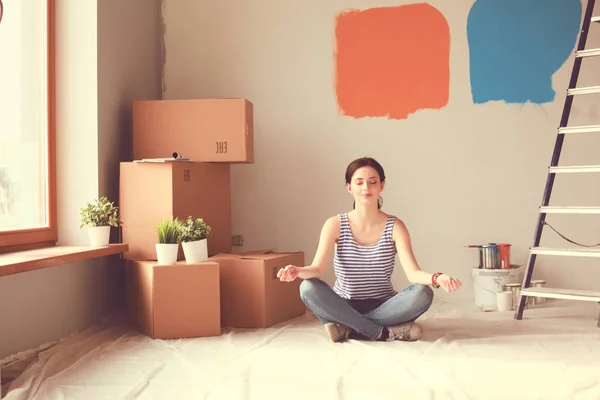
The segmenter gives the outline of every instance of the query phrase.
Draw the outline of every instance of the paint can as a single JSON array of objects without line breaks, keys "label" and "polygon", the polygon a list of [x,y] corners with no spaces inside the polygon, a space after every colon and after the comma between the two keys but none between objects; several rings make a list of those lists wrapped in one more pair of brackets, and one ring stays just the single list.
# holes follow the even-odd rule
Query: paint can
[{"label": "paint can", "polygon": [[472,268],[471,277],[473,281],[474,299],[476,306],[483,311],[493,311],[497,309],[497,293],[502,291],[505,284],[521,282],[523,278],[523,273],[520,265],[513,265],[510,270],[502,269],[484,269],[476,267]]},{"label": "paint can", "polygon": [[[530,287],[546,287],[546,281],[544,280],[531,280],[530,283]],[[535,305],[539,305],[545,303],[546,299],[547,298],[541,297],[533,297],[533,304]]]},{"label": "paint can", "polygon": [[479,268],[486,269],[497,269],[498,263],[498,259],[499,255],[497,246],[492,244],[484,245],[479,246],[480,260],[480,264]]},{"label": "paint can", "polygon": [[511,244],[505,243],[490,243],[497,246],[498,254],[498,262],[496,267],[502,269],[510,269],[510,258]]},{"label": "paint can", "polygon": [[505,243],[490,243],[483,245],[470,245],[467,247],[478,248],[479,258],[479,268],[484,269],[511,269],[511,260],[510,254],[511,244]]},{"label": "paint can", "polygon": [[503,312],[510,311],[512,307],[512,292],[510,291],[503,291],[496,293],[497,297],[497,309],[499,312]]},{"label": "paint can", "polygon": [[512,305],[511,310],[515,310],[517,306],[519,299],[521,288],[521,283],[508,283],[503,286],[503,290],[506,291],[511,291],[512,293]]}]

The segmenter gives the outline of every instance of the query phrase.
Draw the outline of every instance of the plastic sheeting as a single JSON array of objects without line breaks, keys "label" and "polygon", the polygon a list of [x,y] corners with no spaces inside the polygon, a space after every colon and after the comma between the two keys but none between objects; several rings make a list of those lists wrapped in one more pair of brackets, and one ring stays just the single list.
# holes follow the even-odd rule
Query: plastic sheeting
[{"label": "plastic sheeting", "polygon": [[345,343],[331,343],[317,319],[309,314],[269,329],[255,330],[226,329],[220,337],[176,340],[152,340],[123,325],[111,324],[95,327],[66,339],[44,353],[19,377],[10,385],[6,399],[83,399],[179,399],[396,399],[600,399],[600,329],[596,327],[598,307],[596,303],[569,302],[563,301],[550,303],[526,311],[524,321],[514,321],[512,312],[480,312],[472,302],[436,301],[420,321],[426,329],[426,338],[417,342],[373,342],[352,340]]}]

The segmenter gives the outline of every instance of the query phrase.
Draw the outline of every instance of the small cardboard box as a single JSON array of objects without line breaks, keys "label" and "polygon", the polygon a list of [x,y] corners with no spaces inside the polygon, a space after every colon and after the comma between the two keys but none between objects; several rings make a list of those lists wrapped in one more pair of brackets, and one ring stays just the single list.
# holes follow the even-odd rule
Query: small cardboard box
[{"label": "small cardboard box", "polygon": [[127,260],[126,264],[127,298],[127,310],[131,324],[143,333],[152,338],[157,339],[190,338],[196,337],[217,336],[221,335],[220,318],[220,301],[219,264],[212,262],[194,264],[178,263],[177,265],[163,266],[152,262]]},{"label": "small cardboard box", "polygon": [[133,101],[133,155],[135,159],[170,157],[175,151],[193,161],[208,162],[243,163],[254,163],[253,103],[243,98],[225,99],[216,99],[148,100]]},{"label": "small cardboard box", "polygon": [[290,264],[300,267],[304,266],[304,252],[276,252],[268,250],[237,254],[219,254],[210,258],[209,261],[218,262],[220,267],[221,297],[221,324],[225,327],[248,328],[266,328],[278,323],[300,316],[305,313],[305,306],[300,297],[299,290],[301,279],[297,279],[291,282],[282,282],[276,277],[278,270]]},{"label": "small cardboard box", "polygon": [[[178,161],[165,163],[141,162],[121,162],[120,167],[120,194],[119,199],[122,241],[129,245],[129,250],[123,254],[123,258],[138,260],[156,260],[155,244],[159,242],[155,227],[158,222],[165,219],[178,217],[181,221],[188,217],[201,218],[211,227],[212,234],[207,238],[208,255],[232,252],[230,180],[230,164],[183,162]],[[180,245],[178,259],[185,259]]]}]

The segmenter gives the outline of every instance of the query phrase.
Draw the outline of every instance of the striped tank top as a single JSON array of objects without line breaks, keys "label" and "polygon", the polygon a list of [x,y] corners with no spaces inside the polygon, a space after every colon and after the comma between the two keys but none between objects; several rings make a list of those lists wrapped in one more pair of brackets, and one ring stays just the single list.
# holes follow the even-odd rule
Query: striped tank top
[{"label": "striped tank top", "polygon": [[357,243],[352,234],[347,214],[339,214],[340,222],[340,234],[336,248],[334,259],[334,268],[336,279],[333,289],[339,296],[348,299],[386,299],[397,294],[391,283],[391,278],[394,267],[396,255],[396,249],[393,242],[393,228],[396,217],[390,215],[387,219],[384,230],[377,243],[369,245],[362,245]]}]

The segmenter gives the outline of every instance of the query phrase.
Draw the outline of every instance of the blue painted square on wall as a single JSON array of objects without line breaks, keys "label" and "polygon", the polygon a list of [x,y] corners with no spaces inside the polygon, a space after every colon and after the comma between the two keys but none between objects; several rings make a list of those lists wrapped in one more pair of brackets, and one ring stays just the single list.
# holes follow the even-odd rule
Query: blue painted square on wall
[{"label": "blue painted square on wall", "polygon": [[582,5],[580,0],[477,0],[470,11],[467,23],[467,35],[469,47],[471,91],[474,103],[479,104],[491,101],[504,101],[508,103],[542,103],[554,101],[555,93],[552,87],[552,76],[560,68],[573,52],[579,33],[582,16]]}]

